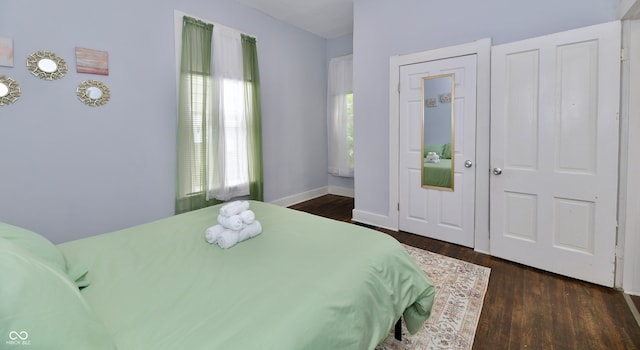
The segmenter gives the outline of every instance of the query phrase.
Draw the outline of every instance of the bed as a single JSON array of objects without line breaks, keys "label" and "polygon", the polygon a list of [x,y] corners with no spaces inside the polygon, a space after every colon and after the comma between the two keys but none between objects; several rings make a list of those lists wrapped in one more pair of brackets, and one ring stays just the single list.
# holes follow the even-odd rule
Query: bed
[{"label": "bed", "polygon": [[451,188],[452,180],[451,159],[440,159],[439,163],[429,163],[425,158],[424,162],[423,181],[423,185],[429,186],[444,187]]},{"label": "bed", "polygon": [[[452,150],[451,143],[446,143],[442,144],[425,144],[423,148],[423,161],[422,184],[424,186],[443,187],[452,188]],[[438,155],[438,163],[429,162],[427,156],[430,152]]]},{"label": "bed", "polygon": [[9,345],[29,345],[29,349],[118,349],[122,350],[169,349],[280,349],[372,349],[384,339],[401,315],[408,330],[414,334],[430,314],[435,291],[431,281],[395,239],[383,233],[366,228],[252,200],[249,204],[263,227],[262,233],[229,249],[222,249],[205,241],[204,230],[215,223],[219,206],[202,209],[122,230],[64,243],[56,246],[37,233],[6,224],[0,224],[0,269],[3,279],[0,289],[0,334],[7,337],[1,340]]}]

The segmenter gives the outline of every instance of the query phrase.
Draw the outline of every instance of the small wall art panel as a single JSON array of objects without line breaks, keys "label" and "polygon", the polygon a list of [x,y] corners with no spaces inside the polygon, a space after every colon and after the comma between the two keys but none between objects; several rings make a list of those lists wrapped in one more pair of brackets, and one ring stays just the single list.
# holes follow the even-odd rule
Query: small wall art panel
[{"label": "small wall art panel", "polygon": [[0,66],[13,67],[14,63],[13,40],[10,38],[4,37],[0,37]]},{"label": "small wall art panel", "polygon": [[109,75],[108,62],[108,51],[102,51],[85,48],[76,47],[76,69],[78,73],[83,73],[103,75]]}]

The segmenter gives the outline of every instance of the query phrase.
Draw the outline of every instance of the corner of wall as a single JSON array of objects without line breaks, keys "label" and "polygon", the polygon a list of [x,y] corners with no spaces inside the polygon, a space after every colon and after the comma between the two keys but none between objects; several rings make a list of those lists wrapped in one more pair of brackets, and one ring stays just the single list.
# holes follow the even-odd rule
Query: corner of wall
[{"label": "corner of wall", "polygon": [[352,219],[353,221],[386,229],[397,231],[398,229],[397,225],[393,224],[391,217],[373,213],[355,209],[352,212]]}]

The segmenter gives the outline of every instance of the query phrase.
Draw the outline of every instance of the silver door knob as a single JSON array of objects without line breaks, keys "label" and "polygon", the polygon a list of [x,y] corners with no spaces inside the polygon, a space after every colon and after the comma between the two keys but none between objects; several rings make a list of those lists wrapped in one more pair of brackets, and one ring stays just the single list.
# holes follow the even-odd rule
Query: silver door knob
[{"label": "silver door knob", "polygon": [[471,160],[466,160],[464,164],[465,167],[468,168],[472,167],[473,164]]},{"label": "silver door knob", "polygon": [[500,168],[494,168],[493,170],[493,174],[495,175],[499,175],[502,174],[502,169]]}]

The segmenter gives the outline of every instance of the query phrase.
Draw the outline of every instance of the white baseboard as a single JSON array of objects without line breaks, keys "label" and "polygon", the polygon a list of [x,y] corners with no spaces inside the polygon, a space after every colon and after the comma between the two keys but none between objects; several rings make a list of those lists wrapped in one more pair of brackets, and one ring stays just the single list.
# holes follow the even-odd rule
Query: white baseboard
[{"label": "white baseboard", "polygon": [[337,186],[326,186],[289,196],[275,200],[269,202],[269,203],[284,207],[287,207],[328,194],[344,196],[354,198],[354,188],[349,188]]},{"label": "white baseboard", "polygon": [[361,223],[374,226],[380,228],[388,229],[393,231],[397,231],[398,229],[391,221],[388,216],[381,215],[354,209],[352,212],[352,220]]},{"label": "white baseboard", "polygon": [[479,253],[491,256],[490,251],[488,250],[482,249],[478,249],[474,247],[474,251],[477,253]]},{"label": "white baseboard", "polygon": [[634,317],[634,318],[640,327],[640,313],[636,307],[634,303],[631,299],[628,294],[624,293],[623,294],[624,298],[628,305]]},{"label": "white baseboard", "polygon": [[624,293],[629,295],[634,296],[640,297],[640,292],[627,290],[624,290]]},{"label": "white baseboard", "polygon": [[328,193],[330,194],[337,195],[354,198],[355,197],[355,193],[354,188],[350,188],[337,186],[331,186],[331,184],[328,188]]},{"label": "white baseboard", "polygon": [[329,188],[326,186],[298,194],[271,201],[269,202],[272,204],[278,205],[283,207],[287,207],[309,200],[328,194],[329,194]]}]

